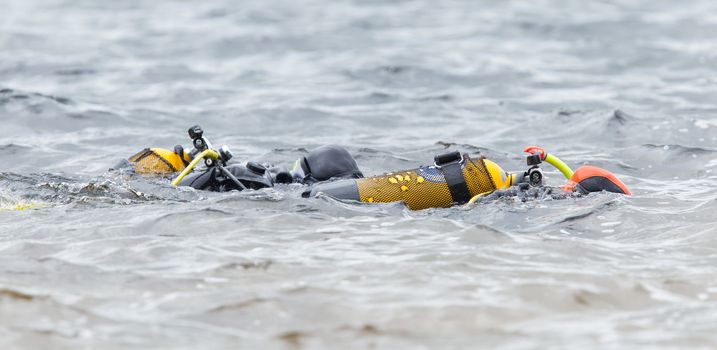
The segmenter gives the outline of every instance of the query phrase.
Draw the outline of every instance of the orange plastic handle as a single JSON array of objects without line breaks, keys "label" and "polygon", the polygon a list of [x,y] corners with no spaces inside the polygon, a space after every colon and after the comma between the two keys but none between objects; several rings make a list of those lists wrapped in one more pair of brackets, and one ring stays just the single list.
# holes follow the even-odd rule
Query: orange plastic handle
[{"label": "orange plastic handle", "polygon": [[545,160],[547,154],[543,148],[538,146],[529,146],[524,149],[523,152],[533,155],[539,154],[541,159],[541,160]]}]

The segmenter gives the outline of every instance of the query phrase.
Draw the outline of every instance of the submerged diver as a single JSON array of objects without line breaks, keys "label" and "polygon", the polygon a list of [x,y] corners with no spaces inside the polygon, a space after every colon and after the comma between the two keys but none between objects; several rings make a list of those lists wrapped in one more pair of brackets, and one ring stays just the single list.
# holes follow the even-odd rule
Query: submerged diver
[{"label": "submerged diver", "polygon": [[[373,177],[364,177],[355,160],[345,148],[335,145],[323,146],[313,150],[296,161],[291,170],[280,166],[267,166],[254,162],[226,165],[233,155],[225,145],[215,151],[204,137],[202,128],[197,125],[188,130],[194,149],[188,153],[182,146],[175,146],[173,151],[157,148],[147,148],[117,165],[113,169],[127,169],[140,174],[173,174],[180,172],[172,181],[173,186],[188,186],[199,190],[224,191],[267,188],[279,184],[299,183],[311,186],[301,196],[313,197],[320,193],[342,200],[351,200],[370,203],[377,202],[404,202],[410,209],[417,210],[435,207],[448,207],[454,205],[474,202],[482,196],[514,186],[524,188],[544,186],[544,177],[539,165],[543,162],[553,165],[570,181],[561,188],[567,193],[575,192],[584,193],[605,191],[630,195],[628,188],[609,171],[591,166],[583,166],[574,171],[554,155],[545,152],[542,148],[533,146],[526,148],[528,170],[524,172],[510,173],[503,170],[500,166],[484,157],[473,159],[456,151],[436,155],[434,165],[408,170],[396,171]],[[195,171],[196,165],[204,159],[205,169]]]}]

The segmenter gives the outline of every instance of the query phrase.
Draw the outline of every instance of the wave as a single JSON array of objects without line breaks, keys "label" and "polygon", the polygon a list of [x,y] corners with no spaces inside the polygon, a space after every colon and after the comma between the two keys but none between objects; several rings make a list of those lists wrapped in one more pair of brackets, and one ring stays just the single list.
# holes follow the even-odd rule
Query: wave
[{"label": "wave", "polygon": [[656,144],[648,143],[641,146],[648,149],[662,149],[662,150],[672,154],[682,155],[686,155],[699,154],[699,155],[717,153],[717,149],[712,148],[691,146],[686,146],[678,144]]},{"label": "wave", "polygon": [[76,103],[69,98],[65,97],[51,95],[34,92],[23,92],[16,90],[8,88],[0,89],[0,105],[6,104],[12,101],[21,100],[34,100],[51,101],[63,105],[73,105]]}]

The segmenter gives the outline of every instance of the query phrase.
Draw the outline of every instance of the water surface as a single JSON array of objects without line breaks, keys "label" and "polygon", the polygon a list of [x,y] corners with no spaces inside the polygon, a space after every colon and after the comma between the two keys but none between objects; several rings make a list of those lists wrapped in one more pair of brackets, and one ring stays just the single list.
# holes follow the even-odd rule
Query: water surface
[{"label": "water surface", "polygon": [[[711,349],[717,346],[717,244],[715,222],[717,200],[717,3],[658,1],[330,1],[131,1],[5,0],[0,2],[0,241],[0,346],[4,349],[75,349],[368,348],[615,349],[620,348]],[[149,146],[187,145],[186,128],[199,122],[213,142],[231,144],[238,162],[252,160],[288,164],[311,148],[327,143],[345,144],[366,174],[416,167],[448,148],[486,156],[510,170],[524,169],[523,147],[537,143],[575,167],[588,163],[614,171],[635,193],[631,198],[606,193],[566,199],[508,197],[483,203],[469,210],[454,208],[411,212],[400,204],[360,205],[324,198],[302,199],[300,185],[245,193],[208,193],[172,188],[163,179],[130,179],[105,172],[116,161]],[[562,184],[559,173],[547,167],[550,185]],[[35,205],[35,209],[16,211],[17,205]]]}]

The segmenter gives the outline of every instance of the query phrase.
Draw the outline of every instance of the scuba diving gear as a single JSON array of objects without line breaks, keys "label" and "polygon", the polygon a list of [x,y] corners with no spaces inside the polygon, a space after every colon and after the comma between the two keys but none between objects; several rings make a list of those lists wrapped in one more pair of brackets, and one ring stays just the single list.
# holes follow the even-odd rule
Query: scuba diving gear
[{"label": "scuba diving gear", "polygon": [[536,146],[529,146],[522,151],[529,154],[533,157],[537,156],[539,161],[544,161],[552,165],[557,169],[568,179],[572,178],[573,173],[572,169],[556,156],[552,154],[547,153],[543,148]]},{"label": "scuba diving gear", "polygon": [[188,133],[194,147],[194,150],[190,152],[190,155],[193,159],[196,154],[208,149],[212,149],[211,145],[203,136],[203,129],[198,125],[194,125],[188,129]]},{"label": "scuba diving gear", "polygon": [[454,153],[440,155],[435,158],[436,162],[433,166],[423,166],[416,169],[395,172],[369,178],[342,180],[317,185],[304,193],[305,197],[314,196],[321,192],[339,199],[357,200],[363,202],[388,202],[403,201],[410,209],[417,210],[434,207],[447,207],[457,203],[464,203],[473,196],[492,192],[497,189],[510,187],[513,178],[494,163],[482,157],[476,160],[471,159],[467,154],[461,156]]},{"label": "scuba diving gear", "polygon": [[[209,187],[213,190],[219,191],[224,190],[232,190],[224,183],[228,181],[231,186],[235,186],[239,190],[246,190],[247,186],[237,179],[233,173],[225,168],[226,164],[234,156],[226,145],[222,145],[218,151],[211,149],[211,145],[203,136],[203,129],[198,125],[188,128],[188,133],[197,152],[201,151],[190,163],[171,183],[174,187],[180,184],[184,177],[191,172],[199,161],[203,159],[207,169],[205,173],[192,178],[190,183],[200,180],[197,186],[204,188]],[[209,179],[205,176],[210,173]]]},{"label": "scuba diving gear", "polygon": [[536,154],[532,154],[527,157],[527,165],[531,167],[523,174],[523,180],[532,186],[539,186],[543,184],[543,175],[542,170],[538,167],[542,162],[540,155]]},{"label": "scuba diving gear", "polygon": [[[339,181],[320,184],[303,193],[304,197],[315,196],[320,193],[339,199],[355,200],[362,202],[388,202],[403,201],[411,210],[416,210],[434,207],[446,207],[467,202],[472,204],[479,198],[500,189],[506,189],[514,185],[519,185],[526,188],[533,187],[542,187],[544,183],[544,175],[539,165],[544,161],[554,166],[565,176],[571,180],[570,184],[562,188],[569,192],[575,190],[584,193],[606,191],[630,195],[626,186],[611,173],[606,170],[594,167],[583,166],[575,172],[557,157],[547,153],[541,148],[533,146],[525,149],[529,169],[522,173],[507,173],[501,167],[489,160],[482,157],[475,161],[469,158],[467,154],[461,155],[457,152],[451,152],[435,156],[435,165],[411,170],[396,172],[364,179]],[[466,192],[472,196],[467,198]]]},{"label": "scuba diving gear", "polygon": [[574,171],[557,157],[552,154],[546,153],[543,148],[535,146],[529,146],[523,150],[535,158],[536,156],[554,166],[569,180],[568,184],[562,186],[563,190],[570,192],[576,190],[584,194],[603,191],[625,194],[626,195],[631,195],[630,191],[625,184],[620,181],[616,176],[607,170],[592,166],[583,166]]},{"label": "scuba diving gear", "polygon": [[218,153],[220,158],[222,162],[226,164],[229,160],[233,158],[233,154],[227,146],[223,145],[219,148]]},{"label": "scuba diving gear", "polygon": [[[147,148],[130,157],[126,161],[125,159],[109,170],[129,169],[138,174],[169,175],[184,170],[191,162],[197,154],[212,147],[203,137],[203,131],[199,125],[194,125],[189,130],[190,138],[192,138],[194,149],[187,153],[181,145],[176,145],[173,151],[160,148]],[[231,159],[231,152],[225,149],[222,156],[226,160]]]},{"label": "scuba diving gear", "polygon": [[471,198],[468,187],[462,173],[462,166],[463,156],[457,151],[436,155],[434,158],[434,163],[436,168],[440,169],[444,176],[446,183],[448,186],[453,202],[461,204],[467,202]]},{"label": "scuba diving gear", "polygon": [[[536,146],[526,147],[528,169],[524,172],[508,173],[495,163],[483,157],[472,159],[466,154],[454,151],[436,155],[432,165],[365,178],[351,154],[341,146],[333,145],[318,147],[296,161],[291,172],[283,167],[251,162],[243,164],[227,164],[234,156],[225,144],[215,150],[204,136],[204,131],[198,124],[187,130],[194,149],[187,153],[181,145],[175,146],[174,152],[158,148],[145,149],[123,162],[132,166],[136,174],[169,174],[180,172],[170,183],[174,186],[189,186],[199,190],[224,191],[268,188],[280,184],[298,183],[314,185],[301,195],[307,198],[322,193],[338,199],[359,201],[369,203],[402,201],[409,208],[415,210],[437,207],[448,207],[456,204],[473,203],[480,197],[517,185],[520,190],[538,191],[544,188],[545,178],[540,166],[544,162],[555,166],[570,182],[562,187],[565,191],[584,193],[603,191],[630,194],[626,186],[611,173],[603,169],[587,166],[582,167],[574,171],[557,157]],[[202,160],[205,166],[201,169],[195,169]]]},{"label": "scuba diving gear", "polygon": [[228,166],[213,166],[201,171],[193,173],[183,178],[178,184],[178,186],[189,186],[199,190],[205,190],[221,192],[236,190],[254,189],[255,190],[274,186],[274,182],[269,171],[259,175],[246,166],[237,164]]},{"label": "scuba diving gear", "polygon": [[[256,162],[248,162],[246,165],[236,164],[220,167],[211,167],[201,171],[190,174],[185,177],[178,182],[178,186],[189,186],[196,189],[222,192],[226,191],[237,190],[251,189],[255,190],[263,188],[273,187],[277,184],[288,184],[294,182],[291,174],[283,167],[272,167],[268,168]],[[236,182],[241,183],[243,187],[239,187]],[[231,179],[230,175],[237,180]]]},{"label": "scuba diving gear", "polygon": [[[300,171],[293,174],[282,167],[272,167],[268,168],[261,164],[254,162],[249,162],[244,165],[235,165],[227,166],[227,162],[234,157],[227,146],[223,145],[216,151],[211,148],[211,144],[203,135],[203,131],[200,126],[196,125],[187,130],[195,149],[191,154],[194,158],[186,167],[172,182],[172,186],[190,186],[197,189],[217,191],[256,189],[271,187],[278,183],[293,183],[295,178],[300,177],[301,182],[316,182],[341,177],[363,177],[353,157],[342,147],[335,145],[323,146],[309,152],[307,156],[301,158],[297,162]],[[198,163],[203,158],[207,170],[190,175]]]},{"label": "scuba diving gear", "polygon": [[[281,166],[267,166],[254,162],[249,162],[245,165],[227,165],[234,155],[227,146],[223,145],[216,150],[212,148],[211,143],[205,138],[203,129],[197,124],[188,129],[188,134],[192,141],[193,148],[189,153],[180,145],[175,146],[174,152],[159,148],[148,148],[117,164],[109,170],[127,170],[137,174],[155,174],[168,175],[180,172],[170,183],[174,186],[190,186],[200,189],[219,191],[235,189],[255,189],[274,186],[276,184],[289,184],[294,182],[311,183],[344,177],[358,178],[363,176],[352,156],[343,147],[335,145],[323,146],[313,150],[297,161],[292,172]],[[205,162],[206,170],[190,175],[201,161]]]},{"label": "scuba diving gear", "polygon": [[[494,163],[486,159],[484,161],[493,179],[496,186],[496,190],[505,189],[510,187],[516,185],[524,189],[531,187],[540,187],[544,185],[544,176],[542,171],[539,166],[543,162],[540,156],[536,154],[529,154],[526,158],[526,164],[531,167],[523,173],[509,173],[505,172],[498,166]],[[491,193],[492,191],[477,194],[468,200],[468,204],[472,204],[481,197]]]}]

